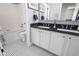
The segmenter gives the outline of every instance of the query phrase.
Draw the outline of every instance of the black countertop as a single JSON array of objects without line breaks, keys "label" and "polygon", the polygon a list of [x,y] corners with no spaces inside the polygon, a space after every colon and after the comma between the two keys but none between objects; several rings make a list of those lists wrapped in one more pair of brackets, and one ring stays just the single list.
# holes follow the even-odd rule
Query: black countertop
[{"label": "black countertop", "polygon": [[[48,28],[43,28],[39,27],[39,24],[31,24],[31,27],[34,28],[40,29],[44,30],[57,32],[67,34],[72,35],[79,36],[79,33],[72,32],[59,30],[52,28],[46,29]],[[41,26],[42,26],[42,25],[41,24]]]}]

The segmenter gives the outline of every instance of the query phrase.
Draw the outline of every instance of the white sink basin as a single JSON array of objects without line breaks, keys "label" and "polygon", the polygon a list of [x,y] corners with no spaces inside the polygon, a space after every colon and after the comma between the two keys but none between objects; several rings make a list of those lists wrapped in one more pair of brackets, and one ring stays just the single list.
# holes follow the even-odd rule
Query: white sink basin
[{"label": "white sink basin", "polygon": [[49,27],[41,26],[39,26],[37,27],[49,29]]}]

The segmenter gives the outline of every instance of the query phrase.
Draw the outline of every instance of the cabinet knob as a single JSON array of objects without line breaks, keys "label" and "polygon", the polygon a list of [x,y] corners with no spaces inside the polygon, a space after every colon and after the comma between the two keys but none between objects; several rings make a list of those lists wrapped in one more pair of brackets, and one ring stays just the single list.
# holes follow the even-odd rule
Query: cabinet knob
[{"label": "cabinet knob", "polygon": [[71,37],[68,38],[71,39]]},{"label": "cabinet knob", "polygon": [[62,37],[65,38],[65,36]]}]

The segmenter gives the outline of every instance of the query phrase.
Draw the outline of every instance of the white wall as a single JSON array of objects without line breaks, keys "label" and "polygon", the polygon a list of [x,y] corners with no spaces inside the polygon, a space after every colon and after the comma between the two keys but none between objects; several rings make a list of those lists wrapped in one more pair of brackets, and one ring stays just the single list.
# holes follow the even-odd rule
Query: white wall
[{"label": "white wall", "polygon": [[62,4],[63,3],[49,3],[50,7],[49,16],[49,20],[59,19],[60,17],[61,10]]},{"label": "white wall", "polygon": [[[30,23],[31,25],[31,23],[35,23],[39,21],[39,15],[39,11],[36,11],[28,8],[28,12],[27,10],[28,14],[28,16]],[[35,21],[34,22],[33,17],[34,13],[36,13],[38,17],[38,19]]]},{"label": "white wall", "polygon": [[[20,4],[18,6],[18,18],[19,18],[18,22],[19,26],[21,30],[26,30],[27,26],[26,28],[26,24],[27,22],[26,23],[27,18],[26,20],[27,15],[26,17],[26,12],[27,12],[25,8],[26,7],[24,3]],[[21,27],[20,27],[22,23],[23,25],[22,29]]]},{"label": "white wall", "polygon": [[[30,47],[31,43],[30,45],[31,41],[30,43],[31,37],[30,38],[31,34],[30,31],[31,33],[30,28],[30,24],[32,21],[32,17],[31,19],[32,15],[32,13],[31,15],[32,11],[28,9],[27,3],[24,5],[25,9],[25,14],[26,18],[25,16],[26,21],[27,33],[27,42],[26,42],[28,47]],[[30,13],[29,14],[29,12],[30,12]]]},{"label": "white wall", "polygon": [[[45,6],[45,10],[44,17],[45,15],[45,20],[47,20],[49,19],[49,13],[50,6],[45,3],[41,3]],[[47,9],[48,7],[48,11]],[[48,14],[47,15],[47,13],[48,13]],[[48,19],[47,19],[47,18],[48,18]]]},{"label": "white wall", "polygon": [[5,3],[7,4],[0,4],[0,25],[3,29],[4,30],[17,31],[19,27],[18,26],[18,19],[19,21],[18,14],[18,8],[17,10],[18,6],[16,5],[11,4]]},{"label": "white wall", "polygon": [[[23,4],[16,4],[18,5],[14,4],[6,3],[3,4],[4,3],[0,4],[0,25],[3,29],[4,30],[17,31],[21,29],[22,28],[20,27],[22,23],[23,25],[26,21],[25,16],[25,9],[23,8],[25,8]],[[25,26],[25,25],[24,24],[24,26]]]}]

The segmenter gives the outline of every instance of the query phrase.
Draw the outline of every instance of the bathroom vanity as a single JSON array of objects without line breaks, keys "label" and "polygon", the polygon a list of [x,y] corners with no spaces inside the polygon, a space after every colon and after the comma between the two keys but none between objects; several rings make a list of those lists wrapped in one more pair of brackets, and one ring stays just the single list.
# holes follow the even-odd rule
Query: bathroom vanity
[{"label": "bathroom vanity", "polygon": [[[54,28],[54,24],[49,23],[33,23],[35,24],[31,24],[31,39],[33,44],[37,45],[37,46],[42,48],[48,51],[57,55],[64,56],[79,56],[79,31],[77,30],[78,26],[76,25],[72,26],[66,25],[61,24],[63,25],[59,24],[55,24],[57,26],[55,27]],[[72,27],[71,29],[69,28]]]}]

